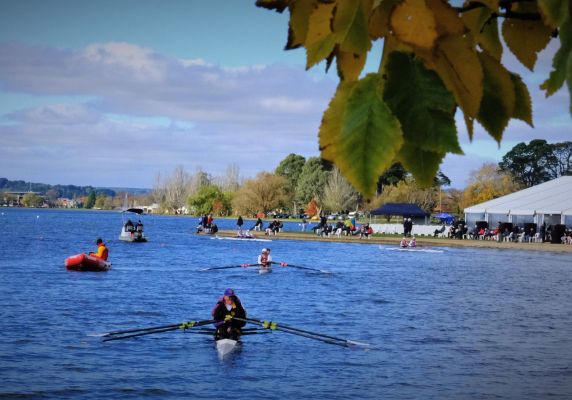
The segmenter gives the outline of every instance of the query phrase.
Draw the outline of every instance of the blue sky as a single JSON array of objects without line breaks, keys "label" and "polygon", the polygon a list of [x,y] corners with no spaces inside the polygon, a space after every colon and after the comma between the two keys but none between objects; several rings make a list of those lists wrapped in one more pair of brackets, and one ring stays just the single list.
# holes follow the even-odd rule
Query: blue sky
[{"label": "blue sky", "polygon": [[[326,76],[322,64],[305,72],[305,50],[283,51],[287,36],[288,13],[280,14],[255,7],[253,1],[239,0],[213,1],[100,1],[96,2],[5,0],[0,16],[0,177],[45,183],[108,186],[152,187],[156,174],[167,175],[179,164],[192,173],[199,168],[213,175],[223,175],[230,164],[237,164],[242,177],[253,177],[257,172],[273,170],[290,152],[308,156],[318,155],[317,133],[322,114],[338,82],[334,67]],[[547,101],[539,90],[533,90],[535,129],[517,122],[510,123],[501,148],[479,128],[470,144],[462,122],[457,125],[465,156],[448,156],[442,167],[455,186],[462,189],[470,172],[486,162],[496,162],[518,142],[541,138],[554,142],[570,140],[571,120],[568,111],[569,97],[563,89]],[[508,56],[505,61],[534,88],[548,75],[556,42],[540,56],[535,75],[530,73]],[[369,57],[366,71],[375,71],[379,62],[381,43],[377,42]]]}]

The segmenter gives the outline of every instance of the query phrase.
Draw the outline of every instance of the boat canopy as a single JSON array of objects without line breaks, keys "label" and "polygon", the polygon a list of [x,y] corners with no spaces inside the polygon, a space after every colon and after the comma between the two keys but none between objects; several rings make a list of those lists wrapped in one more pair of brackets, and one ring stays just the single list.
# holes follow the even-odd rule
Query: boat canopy
[{"label": "boat canopy", "polygon": [[144,210],[139,208],[131,208],[121,211],[124,213],[129,212],[139,214],[143,214]]}]

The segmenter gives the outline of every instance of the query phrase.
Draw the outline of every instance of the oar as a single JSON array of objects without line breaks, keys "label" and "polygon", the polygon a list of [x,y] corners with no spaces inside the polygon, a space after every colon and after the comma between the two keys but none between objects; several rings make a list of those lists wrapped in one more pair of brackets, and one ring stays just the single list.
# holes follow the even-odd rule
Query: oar
[{"label": "oar", "polygon": [[319,272],[329,274],[333,273],[332,272],[325,270],[307,267],[295,265],[290,264],[282,262],[271,262],[272,264],[276,264],[284,267],[288,266],[294,268],[307,270]]},{"label": "oar", "polygon": [[300,336],[321,341],[326,343],[333,344],[345,347],[359,346],[368,347],[370,344],[345,339],[323,334],[300,329],[270,321],[266,321],[250,318],[244,318],[234,317],[236,320],[248,322],[261,326],[266,329],[274,330],[278,330]]},{"label": "oar", "polygon": [[166,332],[181,329],[186,330],[195,327],[211,324],[215,322],[215,320],[204,320],[202,321],[189,321],[176,324],[167,325],[144,328],[126,330],[122,331],[115,331],[102,334],[100,336],[109,337],[102,341],[107,341],[118,340],[151,334]]},{"label": "oar", "polygon": [[262,264],[242,264],[240,265],[232,265],[228,266],[214,267],[199,269],[200,272],[214,270],[226,269],[237,268],[244,268],[254,266],[258,266]]}]

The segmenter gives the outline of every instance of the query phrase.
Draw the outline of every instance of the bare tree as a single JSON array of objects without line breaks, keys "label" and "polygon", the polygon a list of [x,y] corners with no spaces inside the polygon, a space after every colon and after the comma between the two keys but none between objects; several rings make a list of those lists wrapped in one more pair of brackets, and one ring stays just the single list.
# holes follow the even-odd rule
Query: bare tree
[{"label": "bare tree", "polygon": [[325,186],[321,201],[323,208],[332,212],[336,212],[347,209],[355,208],[358,198],[358,194],[348,181],[342,175],[338,168],[334,168],[330,174]]},{"label": "bare tree", "polygon": [[228,165],[224,176],[221,178],[219,186],[223,192],[235,192],[239,189],[240,185],[240,169],[237,164],[233,163],[233,164]]},{"label": "bare tree", "polygon": [[165,186],[165,197],[164,199],[165,209],[175,211],[186,205],[187,199],[189,194],[190,178],[189,174],[185,170],[183,166],[179,164],[175,169],[171,176],[168,179]]}]

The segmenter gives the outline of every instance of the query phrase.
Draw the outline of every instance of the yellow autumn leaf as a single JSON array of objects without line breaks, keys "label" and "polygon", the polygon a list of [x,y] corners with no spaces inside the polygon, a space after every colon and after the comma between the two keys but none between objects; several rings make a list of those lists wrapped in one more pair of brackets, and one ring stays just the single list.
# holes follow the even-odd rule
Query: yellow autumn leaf
[{"label": "yellow autumn leaf", "polygon": [[492,18],[492,11],[486,8],[477,8],[463,13],[462,18],[465,24],[481,48],[495,58],[501,60],[503,52],[503,47],[500,40],[497,19]]},{"label": "yellow autumn leaf", "polygon": [[402,0],[384,0],[386,1],[377,2],[380,4],[374,4],[374,8],[369,17],[369,32],[370,36],[373,40],[387,36],[389,32],[389,20],[391,12],[394,6]]},{"label": "yellow autumn leaf", "polygon": [[454,36],[443,38],[438,41],[436,52],[434,56],[422,55],[427,66],[435,71],[443,81],[445,85],[455,96],[457,102],[467,117],[471,118],[475,118],[479,112],[480,104],[483,92],[483,72],[482,67],[474,47],[472,39],[469,35],[463,36]]},{"label": "yellow autumn leaf", "polygon": [[334,36],[331,29],[331,21],[333,17],[333,13],[336,3],[318,3],[310,16],[308,30],[304,44],[307,51],[307,63],[306,68],[308,69],[317,63],[329,56],[336,44]]},{"label": "yellow autumn leaf", "polygon": [[288,41],[285,49],[293,49],[302,45],[305,41],[308,30],[308,25],[311,14],[318,0],[298,0],[291,5],[290,13]]},{"label": "yellow autumn leaf", "polygon": [[437,24],[434,16],[423,0],[405,0],[395,7],[390,17],[390,25],[396,38],[402,42],[426,49],[433,49],[434,43],[438,36],[436,28]]},{"label": "yellow autumn leaf", "polygon": [[439,36],[458,35],[463,35],[466,31],[466,27],[461,18],[455,9],[447,3],[442,0],[426,0],[427,5],[434,15],[437,25],[437,32]]},{"label": "yellow autumn leaf", "polygon": [[361,72],[365,64],[366,60],[367,53],[359,54],[350,53],[342,51],[339,51],[336,58],[338,74],[341,80],[350,81],[354,81],[358,79]]},{"label": "yellow autumn leaf", "polygon": [[544,25],[542,21],[521,20],[510,18],[512,19],[505,19],[502,25],[502,31],[504,40],[511,51],[523,65],[532,71],[536,62],[538,52],[544,49],[551,39],[552,29]]}]

